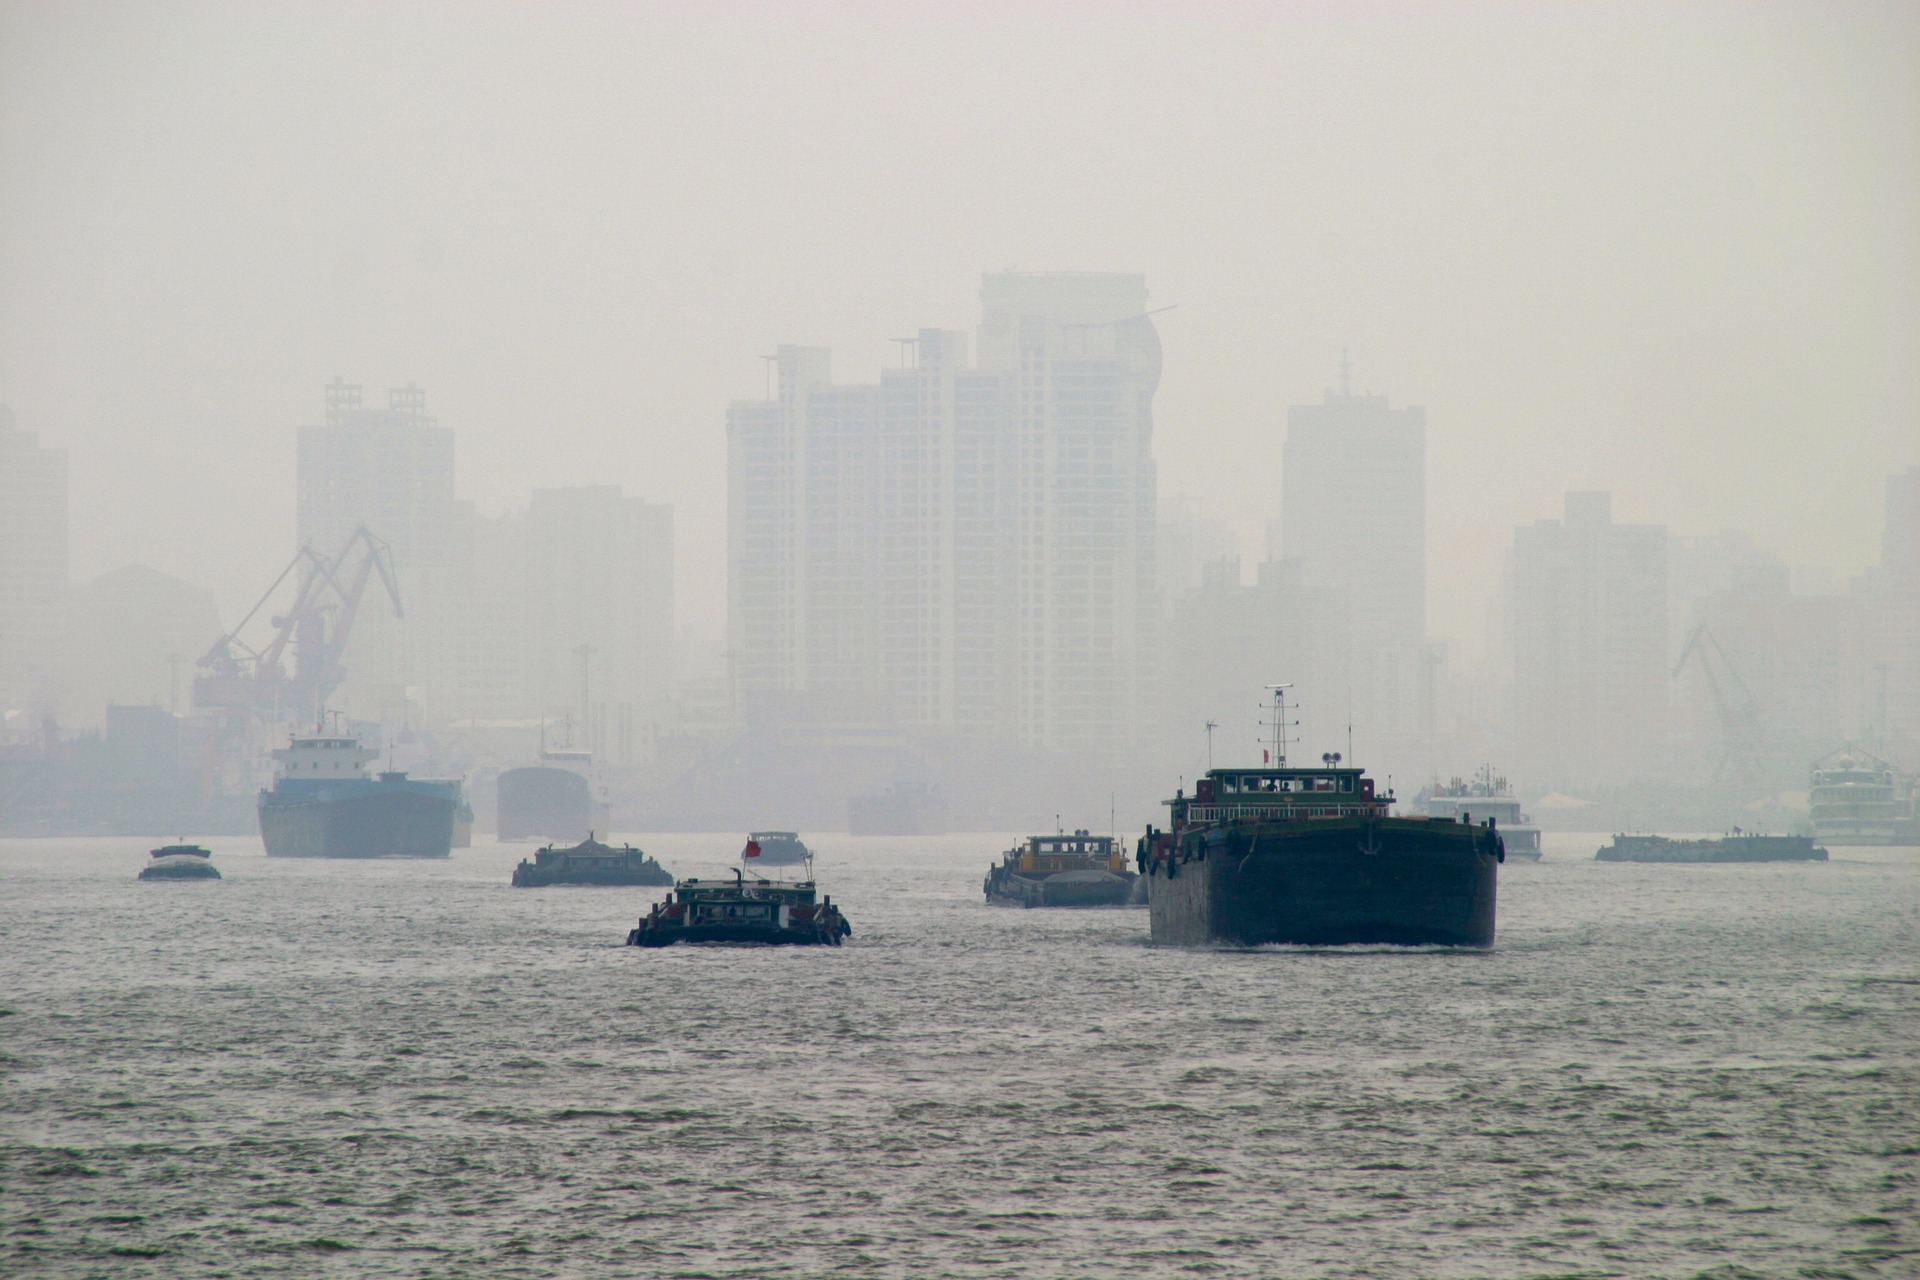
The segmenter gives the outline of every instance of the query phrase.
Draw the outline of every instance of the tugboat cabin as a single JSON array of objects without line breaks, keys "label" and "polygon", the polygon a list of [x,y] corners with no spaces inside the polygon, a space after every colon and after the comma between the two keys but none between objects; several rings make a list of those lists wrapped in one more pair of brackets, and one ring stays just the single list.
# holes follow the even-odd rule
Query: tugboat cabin
[{"label": "tugboat cabin", "polygon": [[1017,870],[1024,872],[1052,873],[1095,868],[1117,871],[1125,870],[1125,858],[1116,837],[1090,835],[1086,829],[1080,829],[1071,834],[1030,837],[1023,849],[1018,850]]},{"label": "tugboat cabin", "polygon": [[710,925],[740,925],[787,929],[814,917],[816,892],[813,883],[743,879],[718,880],[686,880],[679,883],[674,897],[679,923],[688,928]]}]

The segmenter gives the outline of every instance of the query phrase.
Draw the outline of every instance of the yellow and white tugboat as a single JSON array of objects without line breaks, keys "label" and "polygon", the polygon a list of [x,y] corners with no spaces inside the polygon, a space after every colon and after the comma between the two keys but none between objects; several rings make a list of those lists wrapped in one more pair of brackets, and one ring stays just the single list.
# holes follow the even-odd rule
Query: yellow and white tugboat
[{"label": "yellow and white tugboat", "polygon": [[1060,908],[1146,906],[1146,883],[1129,865],[1119,841],[1112,836],[1096,836],[1081,828],[1070,835],[1034,836],[1004,854],[1002,860],[991,868],[983,886],[987,903],[999,905]]}]

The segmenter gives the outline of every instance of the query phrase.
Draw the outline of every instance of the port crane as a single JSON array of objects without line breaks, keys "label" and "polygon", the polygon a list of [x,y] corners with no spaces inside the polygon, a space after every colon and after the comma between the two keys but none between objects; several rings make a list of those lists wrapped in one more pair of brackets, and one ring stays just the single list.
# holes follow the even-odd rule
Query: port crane
[{"label": "port crane", "polygon": [[[389,545],[360,525],[332,560],[303,546],[236,628],[219,639],[198,662],[193,694],[196,705],[207,708],[277,714],[311,721],[345,678],[343,656],[370,579],[377,574],[391,602],[395,617],[405,617]],[[274,634],[263,648],[253,649],[240,635],[289,579],[297,576],[298,587],[291,609],[270,619]],[[294,670],[286,670],[290,648]]]},{"label": "port crane", "polygon": [[[1689,659],[1696,657],[1722,729],[1724,751],[1713,775],[1716,782],[1731,771],[1737,777],[1752,777],[1758,772],[1762,728],[1759,707],[1728,655],[1704,622],[1696,627],[1670,674],[1676,679],[1686,667]],[[1715,657],[1726,680],[1725,687],[1715,671]]]}]

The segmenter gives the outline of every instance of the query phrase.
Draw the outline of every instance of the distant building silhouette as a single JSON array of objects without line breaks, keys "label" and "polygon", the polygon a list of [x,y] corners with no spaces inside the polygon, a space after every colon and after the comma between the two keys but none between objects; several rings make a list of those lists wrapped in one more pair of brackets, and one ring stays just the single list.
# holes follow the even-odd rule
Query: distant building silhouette
[{"label": "distant building silhouette", "polygon": [[1347,603],[1351,656],[1345,677],[1352,694],[1352,716],[1374,768],[1409,770],[1425,763],[1432,716],[1433,653],[1426,639],[1425,416],[1421,406],[1391,407],[1386,396],[1351,393],[1344,374],[1340,391],[1327,390],[1321,402],[1289,408],[1281,474],[1280,556],[1293,564],[1303,587],[1340,591]]},{"label": "distant building silhouette", "polygon": [[1611,495],[1605,492],[1567,493],[1564,520],[1542,520],[1516,529],[1506,572],[1506,621],[1519,762],[1514,771],[1534,784],[1566,788],[1612,784],[1658,773],[1666,767],[1668,664],[1667,595],[1667,532],[1663,526],[1615,524],[1611,518]]},{"label": "distant building silhouette", "polygon": [[66,451],[42,447],[36,434],[17,430],[13,411],[0,405],[0,717],[11,717],[0,730],[23,733],[38,729],[38,716],[52,710],[56,698],[64,627],[63,598],[69,573],[68,472]]},{"label": "distant building silhouette", "polygon": [[1885,512],[1879,564],[1861,578],[1852,591],[1862,618],[1856,701],[1859,736],[1908,771],[1920,771],[1920,467],[1912,467],[1885,480]]},{"label": "distant building silhouette", "polygon": [[865,385],[834,384],[827,350],[783,345],[774,360],[778,386],[769,400],[736,402],[729,409],[729,615],[735,699],[744,717],[897,725],[1045,749],[1122,750],[1146,734],[1151,718],[1156,614],[1151,402],[1161,363],[1142,276],[1006,273],[984,277],[977,361],[969,361],[966,334],[925,328],[904,344],[912,362]]},{"label": "distant building silhouette", "polygon": [[[632,759],[635,724],[672,692],[674,631],[673,508],[625,495],[617,485],[535,490],[520,524],[525,541],[525,580],[520,594],[530,635],[531,705],[546,711],[579,708],[577,741],[614,760]],[[582,647],[586,647],[586,705],[581,707]]]}]

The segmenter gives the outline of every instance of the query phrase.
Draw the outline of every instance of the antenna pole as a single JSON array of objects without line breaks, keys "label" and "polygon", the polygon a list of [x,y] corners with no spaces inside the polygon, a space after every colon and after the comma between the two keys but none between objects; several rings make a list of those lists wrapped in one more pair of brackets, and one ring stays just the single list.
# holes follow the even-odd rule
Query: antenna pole
[{"label": "antenna pole", "polygon": [[1274,712],[1272,749],[1274,758],[1273,762],[1276,767],[1285,767],[1289,742],[1288,729],[1298,723],[1286,720],[1285,690],[1293,686],[1289,682],[1266,686],[1272,691],[1274,699]]}]

